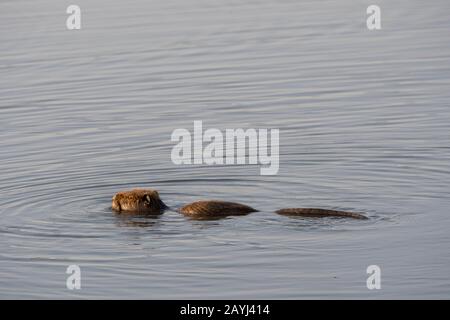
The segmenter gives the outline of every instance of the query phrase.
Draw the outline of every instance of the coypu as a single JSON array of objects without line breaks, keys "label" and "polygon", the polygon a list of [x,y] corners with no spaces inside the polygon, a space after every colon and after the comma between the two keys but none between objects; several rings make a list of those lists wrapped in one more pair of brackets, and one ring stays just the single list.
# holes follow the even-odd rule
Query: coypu
[{"label": "coypu", "polygon": [[[156,214],[162,214],[164,210],[169,209],[161,200],[157,191],[150,189],[135,189],[133,190],[120,192],[115,195],[112,200],[112,210],[123,213]],[[177,211],[192,218],[201,217],[222,217],[234,215],[244,215],[258,210],[242,204],[224,201],[214,200],[209,201],[198,201],[184,206]]]},{"label": "coypu", "polygon": [[[130,191],[119,192],[112,198],[112,209],[117,212],[126,213],[151,214],[162,214],[164,210],[169,209],[161,200],[157,191],[150,189],[135,189]],[[210,200],[206,201],[198,201],[185,205],[176,211],[192,218],[214,218],[241,215],[245,215],[258,210],[243,204],[232,202],[216,200]],[[281,215],[311,217],[335,217],[361,219],[369,219],[362,214],[350,212],[311,208],[289,208],[287,209],[280,209],[275,212]]]}]

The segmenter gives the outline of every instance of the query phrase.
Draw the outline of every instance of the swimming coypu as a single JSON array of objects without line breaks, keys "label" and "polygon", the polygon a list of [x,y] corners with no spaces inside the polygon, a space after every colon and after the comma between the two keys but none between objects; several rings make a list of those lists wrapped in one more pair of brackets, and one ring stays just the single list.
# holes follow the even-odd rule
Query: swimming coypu
[{"label": "swimming coypu", "polygon": [[[169,209],[161,200],[157,191],[150,189],[136,189],[129,191],[119,192],[112,198],[112,210],[123,213],[132,213],[156,215],[162,214],[164,210]],[[214,218],[238,215],[246,215],[257,210],[251,207],[239,203],[216,200],[210,200],[206,201],[197,201],[186,205],[182,207],[177,211],[187,216],[194,218]],[[362,219],[369,219],[360,213],[312,208],[289,208],[275,211],[280,215],[310,217],[333,217]]]}]

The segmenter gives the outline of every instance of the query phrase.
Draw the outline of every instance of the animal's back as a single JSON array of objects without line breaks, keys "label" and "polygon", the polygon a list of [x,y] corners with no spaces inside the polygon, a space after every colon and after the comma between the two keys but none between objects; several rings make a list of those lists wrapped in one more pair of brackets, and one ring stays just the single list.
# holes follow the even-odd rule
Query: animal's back
[{"label": "animal's back", "polygon": [[232,202],[223,201],[215,200],[209,200],[207,201],[197,201],[186,205],[182,207],[179,211],[183,214],[189,216],[219,216],[240,215],[244,215],[248,214],[252,212],[256,212],[257,210],[249,206],[243,204]]}]

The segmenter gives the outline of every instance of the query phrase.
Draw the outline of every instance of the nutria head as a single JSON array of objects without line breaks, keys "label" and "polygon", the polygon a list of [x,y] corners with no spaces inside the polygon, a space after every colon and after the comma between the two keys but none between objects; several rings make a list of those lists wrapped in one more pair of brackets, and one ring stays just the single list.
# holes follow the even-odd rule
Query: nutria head
[{"label": "nutria head", "polygon": [[149,189],[133,189],[135,190],[120,192],[115,195],[112,200],[112,209],[118,212],[124,212],[146,214],[162,214],[167,207],[161,200],[157,191]]}]

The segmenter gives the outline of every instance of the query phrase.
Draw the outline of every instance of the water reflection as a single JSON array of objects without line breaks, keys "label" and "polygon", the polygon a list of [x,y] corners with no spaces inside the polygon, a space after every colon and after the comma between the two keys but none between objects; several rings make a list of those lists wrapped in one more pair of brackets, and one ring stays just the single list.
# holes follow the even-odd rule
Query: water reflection
[{"label": "water reflection", "polygon": [[148,228],[156,226],[160,223],[160,216],[158,215],[127,215],[116,213],[112,213],[116,219],[116,225],[120,227],[131,227]]}]

